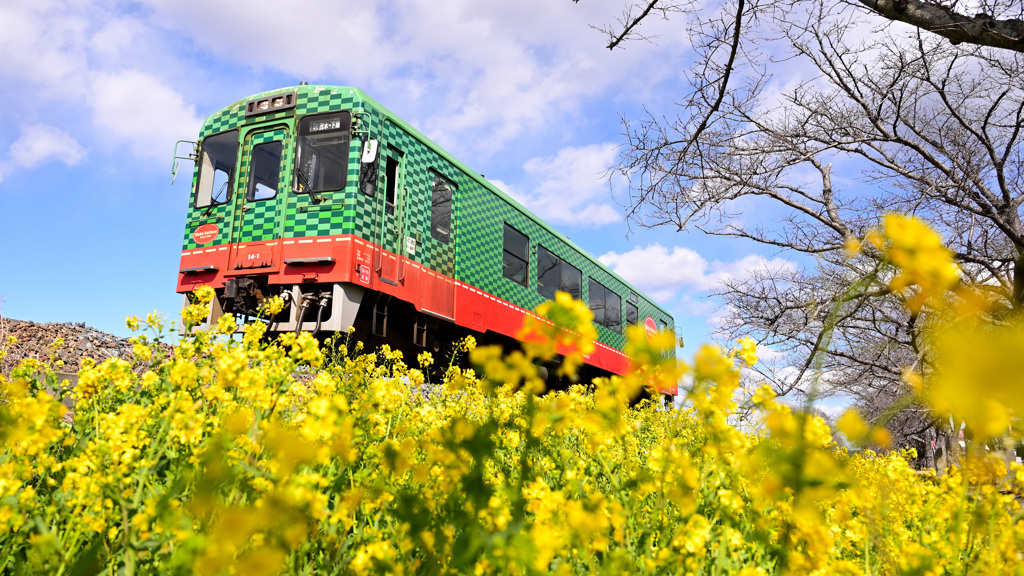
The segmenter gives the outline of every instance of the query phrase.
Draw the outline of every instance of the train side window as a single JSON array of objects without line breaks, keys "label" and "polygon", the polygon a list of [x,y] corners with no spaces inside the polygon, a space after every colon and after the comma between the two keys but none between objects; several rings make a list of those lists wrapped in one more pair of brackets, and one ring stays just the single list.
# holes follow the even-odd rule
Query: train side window
[{"label": "train side window", "polygon": [[505,223],[503,242],[503,276],[523,286],[528,286],[528,260],[529,238]]},{"label": "train side window", "polygon": [[343,190],[346,185],[350,152],[351,130],[351,118],[349,112],[337,112],[329,114],[324,114],[304,117],[299,121],[295,172],[294,192],[301,194]]},{"label": "train side window", "polygon": [[377,140],[373,139],[365,139],[364,142],[360,160],[359,185],[359,190],[365,195],[372,198],[376,194],[376,190],[378,181],[379,163],[379,145]]},{"label": "train side window", "polygon": [[280,140],[259,144],[253,147],[249,178],[249,186],[246,200],[255,201],[269,199],[276,195],[279,185],[279,179],[283,146]]},{"label": "train side window", "polygon": [[563,260],[561,263],[561,283],[560,290],[569,293],[575,299],[580,299],[582,294],[582,276],[581,271]]},{"label": "train side window", "polygon": [[604,286],[590,278],[588,289],[588,299],[590,308],[594,316],[593,322],[598,325],[604,325],[605,317],[605,290]]},{"label": "train side window", "polygon": [[434,175],[432,189],[431,214],[431,237],[447,245],[450,241],[451,211],[453,193],[451,184],[439,177]]},{"label": "train side window", "polygon": [[389,154],[386,159],[385,172],[385,177],[386,181],[385,188],[385,212],[389,215],[393,215],[395,211],[396,193],[398,183],[399,159]]},{"label": "train side window", "polygon": [[637,306],[630,302],[626,302],[625,308],[626,310],[626,323],[629,325],[634,325],[638,323],[638,318],[639,318]]},{"label": "train side window", "polygon": [[664,332],[672,332],[674,336],[674,331],[666,320],[663,319],[658,321],[659,331]]},{"label": "train side window", "polygon": [[580,270],[556,256],[540,245],[538,249],[538,268],[537,272],[538,284],[538,293],[549,299],[554,299],[556,291],[560,290],[569,293],[574,299],[579,299],[581,295],[582,276]]},{"label": "train side window", "polygon": [[202,143],[200,154],[201,159],[194,207],[199,208],[226,203],[229,200],[234,181],[235,167],[237,163],[238,141],[238,131],[234,130],[207,137]]},{"label": "train side window", "polygon": [[537,279],[538,281],[538,293],[548,299],[554,299],[556,291],[560,288],[560,276],[559,265],[561,261],[558,257],[551,254],[548,250],[541,246],[538,250]]},{"label": "train side window", "polygon": [[602,326],[621,334],[621,299],[618,295],[595,280],[590,279],[588,288],[590,308],[594,315],[594,323]]},{"label": "train side window", "polygon": [[622,327],[621,298],[618,294],[606,288],[605,297],[605,327],[621,335]]}]

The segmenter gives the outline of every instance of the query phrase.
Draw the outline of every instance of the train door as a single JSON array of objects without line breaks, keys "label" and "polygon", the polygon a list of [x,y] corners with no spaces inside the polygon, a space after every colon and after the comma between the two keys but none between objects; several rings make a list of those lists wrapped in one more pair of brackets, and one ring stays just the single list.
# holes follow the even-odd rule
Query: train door
[{"label": "train door", "polygon": [[212,263],[202,267],[205,271],[225,269],[229,255],[226,246],[214,246],[230,242],[231,218],[231,203],[237,180],[236,175],[239,147],[239,130],[231,130],[206,137],[201,143],[199,151],[199,171],[195,194],[194,209],[189,211],[187,227],[192,245],[205,251],[204,260]]},{"label": "train door", "polygon": [[240,187],[236,195],[232,236],[233,247],[229,263],[229,274],[264,273],[277,271],[280,267],[281,243],[281,222],[288,189],[286,146],[289,131],[286,126],[277,126],[269,129],[259,128],[245,135],[243,144],[241,168],[238,181]]},{"label": "train door", "polygon": [[378,278],[385,283],[397,286],[400,279],[403,252],[406,248],[404,238],[405,216],[405,196],[403,152],[392,146],[388,146],[382,158],[385,182],[380,209],[380,225],[378,229],[377,248],[375,262],[375,270]]},{"label": "train door", "polygon": [[421,291],[421,310],[450,319],[454,319],[455,301],[454,281],[456,237],[455,233],[457,188],[453,182],[439,173],[430,171],[430,232],[426,240],[425,248],[429,251],[428,266],[435,273],[429,273],[430,279],[427,283],[428,288]]}]

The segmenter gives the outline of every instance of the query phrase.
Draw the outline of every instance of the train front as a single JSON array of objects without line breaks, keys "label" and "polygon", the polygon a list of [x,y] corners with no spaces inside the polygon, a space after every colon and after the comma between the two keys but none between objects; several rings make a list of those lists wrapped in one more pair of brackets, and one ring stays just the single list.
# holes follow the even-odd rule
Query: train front
[{"label": "train front", "polygon": [[286,302],[285,310],[269,320],[270,331],[310,330],[341,331],[353,325],[365,289],[369,287],[374,255],[371,247],[352,234],[360,209],[356,196],[362,177],[372,198],[376,175],[376,142],[363,127],[370,125],[363,107],[364,96],[355,88],[302,86],[266,92],[238,102],[206,119],[194,155],[196,161],[177,286],[187,301],[198,286],[212,286],[217,293],[208,322],[214,322],[226,312],[242,318],[255,316],[266,298],[280,295]]}]

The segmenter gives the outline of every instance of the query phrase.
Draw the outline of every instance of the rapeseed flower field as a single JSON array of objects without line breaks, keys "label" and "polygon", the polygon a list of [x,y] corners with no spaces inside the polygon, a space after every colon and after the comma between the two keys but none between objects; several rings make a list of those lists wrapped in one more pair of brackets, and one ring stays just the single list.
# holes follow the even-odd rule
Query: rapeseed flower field
[{"label": "rapeseed flower field", "polygon": [[[870,249],[883,253],[893,289],[913,311],[933,310],[935,367],[907,367],[916,401],[966,422],[974,439],[961,465],[939,473],[911,469],[906,451],[844,450],[824,419],[778,401],[768,387],[741,387],[741,366],[756,362],[756,344],[744,338],[729,350],[704,345],[687,363],[673,359],[671,333],[648,338],[642,327],[629,329],[630,374],[545,393],[535,362],[567,351],[563,370],[570,375],[594,346],[588,306],[560,293],[523,326],[524,350],[507,355],[468,339],[456,344],[456,358],[407,357],[386,347],[370,352],[343,337],[323,348],[307,333],[266,340],[262,322],[245,325],[240,339],[230,316],[211,331],[186,332],[170,353],[153,344],[168,332],[159,315],[127,321],[136,332],[133,362],[115,359],[85,366],[78,375],[73,419],[49,390],[60,390],[54,361],[27,360],[0,382],[0,572],[16,574],[741,574],[1024,574],[1023,466],[1005,463],[991,447],[1021,439],[1014,418],[1024,410],[1018,364],[1022,325],[1012,320],[987,321],[985,293],[959,285],[955,265],[931,229],[910,218],[891,216],[864,240],[850,241],[851,255]],[[849,439],[866,447],[885,448],[886,434],[850,411],[837,424]],[[674,386],[686,377],[686,409],[672,411],[650,401],[633,402],[643,390]],[[187,328],[204,320],[213,291],[206,288],[182,315]],[[760,433],[743,432],[731,424],[742,411]],[[980,346],[986,366],[975,366],[969,353]]]}]

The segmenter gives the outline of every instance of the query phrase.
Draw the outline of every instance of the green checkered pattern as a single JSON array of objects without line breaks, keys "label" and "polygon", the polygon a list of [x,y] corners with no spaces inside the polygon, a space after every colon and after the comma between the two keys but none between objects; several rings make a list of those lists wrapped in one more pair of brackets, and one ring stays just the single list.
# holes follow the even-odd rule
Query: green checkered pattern
[{"label": "green checkered pattern", "polygon": [[[290,195],[285,222],[284,237],[302,237],[347,234],[352,233],[356,214],[354,198],[356,191],[360,166],[359,155],[362,144],[361,138],[353,137],[351,141],[346,188],[341,191],[318,194],[326,201],[316,205],[308,195]],[[359,91],[348,88],[300,87],[295,112],[296,116],[342,110],[357,110],[363,105]]]},{"label": "green checkered pattern", "polygon": [[242,159],[235,194],[235,202],[236,206],[248,205],[248,210],[236,209],[232,235],[234,242],[251,242],[272,240],[278,237],[281,209],[287,197],[290,182],[292,147],[285,145],[283,149],[283,156],[279,171],[279,184],[277,194],[272,198],[250,201],[245,198],[248,188],[248,177],[251,167],[251,157],[254,146],[275,141],[283,141],[287,144],[288,131],[283,128],[256,133],[249,136],[242,154]]},{"label": "green checkered pattern", "polygon": [[336,192],[317,193],[325,201],[320,204],[315,204],[308,195],[289,194],[289,200],[284,230],[284,237],[302,237],[347,234],[353,233],[353,223],[357,217],[356,203],[354,198],[358,184],[359,156],[362,141],[353,137],[350,147],[348,172],[345,190]]},{"label": "green checkered pattern", "polygon": [[[225,229],[223,222],[226,222],[225,218],[231,211],[230,203],[206,208],[197,209],[193,207],[190,207],[188,220],[185,229],[183,243],[183,250],[189,250],[200,246],[193,239],[192,235],[195,229],[204,224],[212,223],[218,225],[221,230],[217,237],[210,243],[201,246],[207,247],[228,243],[230,239],[229,231]],[[210,211],[208,217],[202,214],[208,210]]]},{"label": "green checkered pattern", "polygon": [[[538,268],[537,247],[542,246],[557,256],[580,270],[582,274],[582,299],[589,302],[588,278],[592,278],[621,296],[621,317],[625,320],[625,304],[631,291],[640,295],[638,306],[641,323],[648,315],[657,320],[664,319],[672,324],[671,316],[660,310],[652,303],[577,248],[538,224],[531,216],[494,192],[467,178],[468,182],[461,187],[463,216],[457,265],[459,279],[484,291],[528,309],[533,309],[545,300],[538,292],[537,273]],[[528,284],[524,286],[502,276],[503,232],[506,223],[527,236],[530,242]],[[625,343],[624,329],[619,333],[598,325],[599,341],[621,350]]]},{"label": "green checkered pattern", "polygon": [[[290,192],[293,156],[294,139],[286,140],[281,189],[274,200],[250,202],[251,209],[244,214],[244,229],[229,234],[225,222],[238,223],[241,219],[239,196],[245,192],[247,166],[239,167],[236,179],[236,190],[230,203],[215,208],[210,218],[199,218],[204,209],[190,208],[188,224],[185,231],[183,249],[187,250],[198,246],[192,239],[191,234],[198,225],[211,222],[221,225],[222,232],[211,245],[227,243],[235,235],[235,241],[254,241],[272,238],[278,228],[286,238],[351,233],[359,214],[354,198],[358,181],[360,138],[353,138],[346,190],[319,194],[327,201],[318,205],[313,203],[308,195],[297,195]],[[300,86],[261,93],[238,101],[209,117],[201,129],[200,138],[238,128],[245,132],[249,126],[286,122],[293,130],[295,116],[348,109],[361,109],[363,96],[354,88],[336,87]],[[296,108],[270,114],[245,118],[245,105],[249,100],[296,90]],[[247,162],[249,148],[239,147],[240,162]],[[275,222],[280,225],[277,216],[284,213],[284,225],[275,229]],[[193,196],[198,175],[197,165],[193,177]],[[369,215],[370,209],[363,209]]]},{"label": "green checkered pattern", "polygon": [[[284,238],[344,234],[352,234],[405,255],[405,238],[410,235],[418,240],[413,260],[529,310],[544,301],[537,291],[537,246],[542,246],[582,271],[583,299],[589,299],[587,278],[593,278],[621,297],[623,318],[630,291],[641,295],[638,305],[640,322],[647,317],[673,325],[671,316],[558,233],[503,194],[485,184],[474,172],[357,90],[340,87],[303,86],[262,93],[240,101],[211,116],[204,124],[201,137],[282,118],[293,128],[297,116],[341,110],[353,111],[353,132],[346,190],[323,194],[325,202],[315,205],[308,196],[290,193],[294,138],[286,139],[286,157],[281,170],[282,189],[275,200],[248,203],[256,208],[246,213],[237,241],[253,241],[270,238],[280,229]],[[522,286],[502,276],[503,227],[506,222],[530,238],[528,286]],[[453,184],[451,239],[447,245],[430,237],[432,184],[435,173]],[[191,209],[184,247],[195,247],[190,234],[197,225],[209,222],[242,220],[237,199],[244,194],[248,165],[240,167],[234,202],[215,208],[209,218],[198,219],[201,210]],[[358,190],[361,148],[365,138],[377,138],[380,148],[377,194],[370,198]],[[247,100],[289,91],[297,90],[296,108],[271,115],[245,118],[243,109]],[[395,216],[385,216],[385,159],[390,147],[401,151],[401,164]],[[625,343],[624,336],[603,327],[597,327],[601,342],[620,349]],[[228,235],[225,230],[213,244],[227,242]],[[240,151],[243,159],[248,157],[249,145]]]},{"label": "green checkered pattern", "polygon": [[[415,254],[412,259],[431,269],[450,276],[454,274],[457,239],[458,205],[461,192],[460,179],[462,172],[447,159],[394,122],[385,121],[383,125],[382,144],[382,155],[392,148],[402,152],[399,183],[402,190],[396,196],[396,218],[386,218],[386,223],[374,225],[371,241],[382,241],[389,249],[405,254],[405,237],[410,236],[417,239]],[[431,237],[431,204],[434,175],[447,179],[453,186],[451,237],[448,245]],[[383,214],[385,200],[383,171],[382,170],[375,202],[374,214]],[[364,236],[366,229],[356,230]]]},{"label": "green checkered pattern", "polygon": [[295,112],[296,116],[330,111],[347,110],[361,106],[362,100],[357,90],[350,88],[304,86],[298,88]]}]

